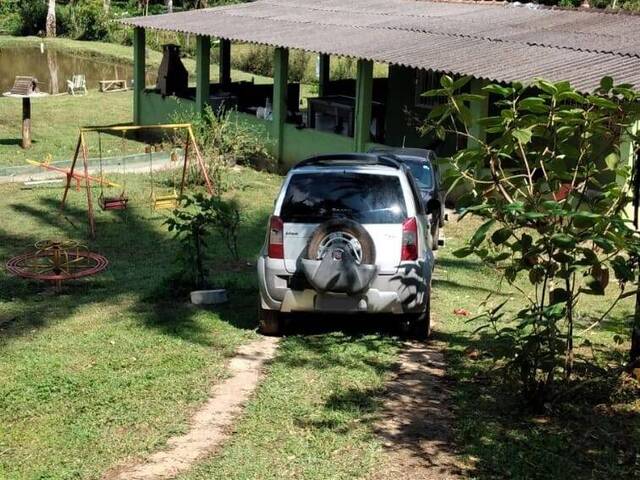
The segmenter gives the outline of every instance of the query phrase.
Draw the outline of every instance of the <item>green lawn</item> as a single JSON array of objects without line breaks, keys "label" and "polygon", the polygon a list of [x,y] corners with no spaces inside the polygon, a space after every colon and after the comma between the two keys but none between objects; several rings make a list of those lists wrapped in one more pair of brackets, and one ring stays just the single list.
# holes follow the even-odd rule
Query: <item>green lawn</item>
[{"label": "green lawn", "polygon": [[[290,478],[318,479],[331,478],[365,478],[384,464],[385,454],[371,429],[384,393],[383,381],[399,347],[399,341],[388,324],[358,319],[302,316],[296,322],[321,322],[303,335],[297,335],[299,327],[283,341],[280,354],[268,371],[268,376],[228,445],[219,453],[179,478],[184,480]],[[498,287],[498,276],[473,260],[461,260],[450,255],[480,224],[470,218],[460,223],[453,222],[446,227],[449,243],[439,254],[432,304],[436,327],[435,338],[445,344],[449,375],[454,382],[455,432],[458,454],[471,466],[470,477],[483,479],[506,478],[634,478],[633,458],[639,441],[640,423],[637,416],[640,405],[611,399],[606,408],[595,408],[593,389],[586,389],[590,396],[578,397],[575,408],[551,410],[548,415],[536,416],[527,413],[519,398],[486,373],[492,366],[487,359],[472,357],[469,353],[486,345],[489,339],[481,339],[471,333],[480,324],[454,314],[454,308],[464,308],[475,314],[480,312],[479,304],[492,292],[496,302],[514,292]],[[614,347],[613,335],[627,328],[620,318],[633,306],[627,303],[617,308],[609,325],[589,336],[590,341],[622,354],[629,344]],[[594,316],[605,308],[599,298],[591,298],[582,308]],[[516,295],[512,309],[519,305]]]},{"label": "green lawn", "polygon": [[[148,177],[135,175],[127,179],[133,208],[124,215],[98,212],[98,238],[91,248],[106,254],[112,263],[105,274],[69,287],[56,297],[43,286],[0,275],[0,378],[0,478],[96,478],[109,467],[161,447],[167,436],[184,430],[189,413],[202,401],[210,385],[224,375],[224,361],[237,345],[254,338],[256,289],[253,269],[225,268],[226,251],[213,246],[215,278],[231,289],[231,305],[216,312],[195,309],[172,299],[164,279],[173,269],[174,243],[163,230],[161,217],[148,211]],[[300,316],[281,345],[279,353],[230,442],[214,457],[204,460],[182,478],[189,479],[363,478],[384,463],[384,453],[372,428],[400,342],[384,320]],[[475,459],[477,478],[562,478],[567,469],[580,478],[593,470],[611,473],[617,479],[629,475],[625,457],[637,442],[638,422],[621,403],[601,413],[589,406],[536,418],[520,411],[519,400],[483,375],[488,361],[469,358],[469,349],[480,345],[470,332],[476,326],[451,313],[458,306],[477,313],[479,301],[496,288],[496,277],[472,261],[456,260],[450,253],[477,224],[470,220],[447,226],[450,245],[440,252],[433,302],[437,338],[448,345],[449,374],[455,379],[456,431],[462,457]],[[55,214],[60,188],[24,190],[15,185],[0,187],[0,192],[7,200],[2,211],[0,257],[3,261],[42,237],[84,238],[83,195],[74,192],[68,217],[77,228]],[[256,256],[280,177],[245,169],[235,173],[235,185],[248,217],[240,239],[243,256],[249,260]],[[592,338],[607,344],[623,323],[616,321]],[[584,307],[596,312],[602,308],[594,302]],[[577,419],[589,418],[588,428]],[[595,442],[600,437],[612,442]]]},{"label": "green lawn", "polygon": [[[184,430],[191,410],[205,399],[210,386],[225,375],[224,362],[238,345],[255,337],[255,281],[252,267],[232,271],[226,263],[227,252],[217,246],[212,247],[214,282],[230,288],[231,304],[215,312],[192,308],[180,296],[176,299],[167,278],[175,271],[176,244],[162,225],[163,216],[150,213],[148,176],[132,176],[127,182],[132,209],[122,214],[99,212],[97,217],[98,239],[89,246],[109,257],[109,269],[100,276],[66,287],[61,295],[54,295],[46,286],[15,279],[0,270],[0,478],[99,478],[102,471],[124,459],[158,448],[168,436]],[[19,185],[0,186],[0,193],[4,199],[0,215],[0,259],[4,263],[10,256],[30,248],[36,240],[47,238],[71,238],[85,241],[84,193],[73,193],[66,220],[56,213],[62,189],[22,190]],[[247,171],[239,175],[238,184],[243,190],[242,202],[249,207],[240,250],[249,261],[257,256],[270,199],[279,183],[279,178]]]},{"label": "green lawn", "polygon": [[[131,122],[133,101],[131,92],[123,92],[104,94],[92,90],[85,96],[70,96],[66,95],[32,100],[32,147],[27,150],[21,149],[21,101],[9,98],[0,98],[0,167],[11,165],[27,165],[26,160],[44,161],[50,154],[53,160],[70,160],[73,156],[80,126],[117,124]],[[105,137],[104,151],[105,155],[118,155],[121,150],[121,140],[115,137]],[[96,156],[96,145],[92,145],[91,156]]]},{"label": "green lawn", "polygon": [[[477,478],[557,479],[570,478],[637,478],[640,438],[640,390],[628,389],[625,397],[615,384],[615,374],[611,382],[596,382],[570,395],[571,405],[549,405],[546,414],[536,416],[527,411],[520,397],[499,382],[499,378],[488,375],[493,366],[492,362],[480,353],[493,341],[491,336],[471,333],[483,323],[452,314],[455,308],[465,308],[475,315],[481,312],[480,302],[492,293],[490,304],[496,305],[512,295],[510,312],[522,306],[521,296],[500,285],[498,276],[472,258],[459,259],[452,256],[451,252],[463,246],[463,240],[471,236],[480,223],[467,218],[461,224],[451,224],[446,228],[450,241],[439,260],[434,305],[440,322],[437,337],[446,343],[449,374],[455,383],[456,432],[460,453],[475,460]],[[591,364],[605,369],[622,362],[629,348],[630,323],[627,319],[633,310],[633,300],[629,299],[618,305],[601,327],[589,332],[576,342],[579,346],[584,338],[593,343],[593,348],[579,348],[577,354],[586,356]],[[608,304],[602,297],[586,296],[581,299],[579,331],[604,312]],[[618,346],[613,338],[621,335],[626,341]]]},{"label": "green lawn", "polygon": [[[227,252],[216,242],[211,244],[213,279],[232,293],[229,305],[218,310],[197,310],[178,297],[167,278],[175,271],[176,244],[162,226],[163,216],[149,212],[150,184],[148,175],[127,175],[131,209],[121,213],[97,212],[98,239],[89,246],[109,257],[110,268],[100,276],[68,286],[59,296],[45,286],[12,278],[0,271],[0,479],[94,479],[115,465],[162,447],[168,436],[185,430],[190,413],[203,401],[211,385],[225,375],[224,363],[238,345],[255,338],[256,281],[253,266],[229,265]],[[280,351],[230,442],[215,456],[204,460],[183,477],[187,479],[365,478],[386,462],[372,426],[384,393],[384,384],[393,367],[400,341],[388,324],[366,318],[299,317],[280,347]],[[478,478],[632,478],[638,472],[639,401],[622,398],[608,385],[597,385],[576,394],[574,407],[552,407],[546,415],[533,416],[524,410],[519,398],[486,373],[492,365],[486,357],[474,355],[492,340],[472,333],[479,324],[453,314],[458,307],[479,313],[479,304],[492,292],[495,300],[514,294],[514,309],[519,297],[498,284],[498,277],[472,259],[457,259],[451,254],[479,225],[472,219],[446,226],[449,243],[439,254],[432,302],[437,338],[445,343],[456,411],[455,431],[460,455],[476,464],[473,475]],[[101,95],[92,92],[86,97],[58,97],[34,106],[34,147],[27,156],[16,145],[11,109],[0,100],[0,165],[15,164],[50,153],[59,159],[71,154],[80,124],[123,122],[130,117],[131,93]],[[27,190],[18,185],[0,185],[0,264],[42,238],[73,238],[86,241],[84,193],[73,193],[66,217],[58,216],[59,186]],[[243,204],[246,220],[240,234],[242,258],[253,263],[264,237],[264,228],[282,177],[241,168],[233,173],[234,192]],[[614,311],[610,320],[587,337],[607,353],[597,353],[595,361],[603,365],[629,348],[627,343],[615,347],[614,335],[628,332],[624,317],[632,307],[630,300]],[[600,298],[592,297],[580,309],[591,317],[606,308]],[[142,144],[129,144],[129,151],[142,151]]]}]

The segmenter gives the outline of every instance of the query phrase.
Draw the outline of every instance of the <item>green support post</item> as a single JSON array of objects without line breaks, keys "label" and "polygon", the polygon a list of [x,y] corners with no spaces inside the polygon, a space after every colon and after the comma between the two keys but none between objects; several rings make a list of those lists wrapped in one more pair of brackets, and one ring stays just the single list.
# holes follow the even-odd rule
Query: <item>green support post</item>
[{"label": "green support post", "polygon": [[[472,118],[472,123],[469,130],[470,135],[473,136],[467,139],[467,148],[479,148],[478,140],[483,142],[486,141],[486,128],[478,122],[479,119],[487,117],[489,113],[489,101],[488,96],[482,102],[475,101],[469,102],[469,106]],[[473,78],[471,81],[470,86],[470,92],[473,94],[484,94],[481,89],[487,84],[482,80]]]},{"label": "green support post", "polygon": [[142,97],[145,87],[145,71],[146,67],[145,52],[145,30],[139,27],[135,27],[133,33],[133,54],[134,58],[133,81],[133,95],[134,99],[133,112],[133,121],[135,125],[140,125],[142,120]]},{"label": "green support post", "polygon": [[372,113],[373,70],[373,61],[359,59],[357,66],[356,93],[355,122],[354,129],[354,148],[356,152],[363,152],[370,140],[370,129]]},{"label": "green support post", "polygon": [[204,114],[205,108],[208,102],[209,97],[210,79],[210,37],[198,35],[196,39],[196,110],[199,115]]},{"label": "green support post", "polygon": [[327,95],[327,88],[330,81],[330,55],[326,54],[320,54],[319,57],[319,97],[323,97]]},{"label": "green support post", "polygon": [[275,150],[277,161],[280,162],[283,156],[284,127],[287,114],[287,96],[288,74],[289,50],[285,48],[276,48],[274,54],[274,77],[272,113],[273,121],[273,134],[276,144],[276,150]]},{"label": "green support post", "polygon": [[231,44],[230,40],[220,39],[219,44],[219,83],[224,86],[231,84]]},{"label": "green support post", "polygon": [[[627,132],[622,136],[620,146],[620,159],[621,165],[628,165],[632,173],[628,181],[632,181],[633,177],[633,169],[638,167],[635,164],[635,156],[637,145],[633,140],[633,136],[637,135],[640,131],[640,119],[630,126]],[[624,209],[629,219],[634,220],[635,216],[633,201]]]}]

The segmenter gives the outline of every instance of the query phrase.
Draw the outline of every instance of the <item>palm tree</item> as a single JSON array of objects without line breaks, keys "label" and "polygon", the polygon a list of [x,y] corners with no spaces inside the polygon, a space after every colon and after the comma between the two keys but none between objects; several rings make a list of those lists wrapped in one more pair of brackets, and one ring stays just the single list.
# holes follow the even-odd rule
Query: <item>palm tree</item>
[{"label": "palm tree", "polygon": [[55,0],[48,0],[48,10],[46,20],[46,35],[49,37],[56,37],[56,5]]}]

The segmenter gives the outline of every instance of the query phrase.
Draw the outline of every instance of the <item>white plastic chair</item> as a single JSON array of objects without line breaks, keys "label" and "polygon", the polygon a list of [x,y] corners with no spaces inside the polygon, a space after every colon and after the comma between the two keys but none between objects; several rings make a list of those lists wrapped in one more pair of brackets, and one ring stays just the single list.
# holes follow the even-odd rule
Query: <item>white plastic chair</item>
[{"label": "white plastic chair", "polygon": [[87,93],[86,80],[85,75],[81,74],[74,74],[71,80],[67,80],[68,92],[72,95],[76,95],[76,93],[80,93],[85,94]]}]

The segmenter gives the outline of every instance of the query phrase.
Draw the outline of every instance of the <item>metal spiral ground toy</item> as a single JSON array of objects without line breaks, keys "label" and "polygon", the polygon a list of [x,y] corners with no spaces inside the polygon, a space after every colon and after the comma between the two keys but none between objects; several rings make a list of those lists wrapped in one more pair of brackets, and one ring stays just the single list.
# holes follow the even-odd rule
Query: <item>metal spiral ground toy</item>
[{"label": "metal spiral ground toy", "polygon": [[102,255],[89,251],[87,247],[75,241],[68,240],[64,241],[45,240],[35,243],[35,250],[13,257],[5,264],[10,274],[23,278],[44,281],[53,283],[57,291],[61,289],[62,282],[94,275],[99,273],[106,269],[108,262],[107,258]]}]

